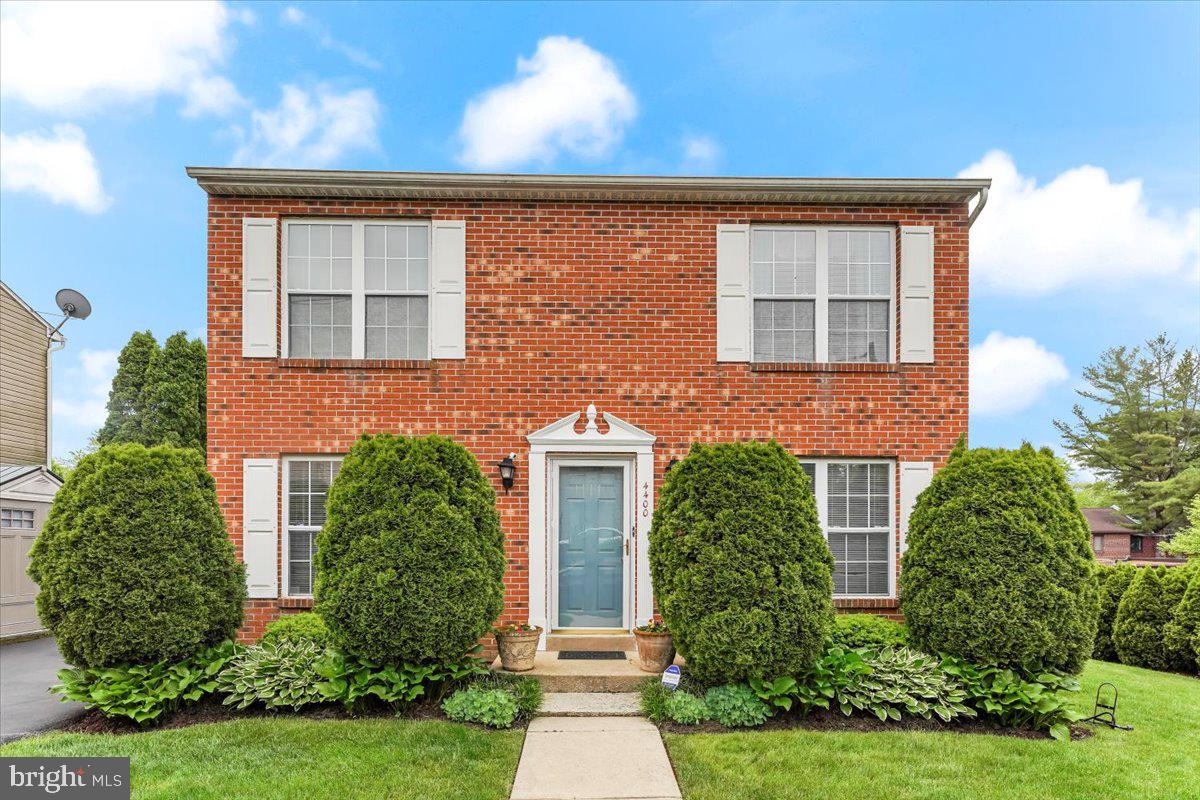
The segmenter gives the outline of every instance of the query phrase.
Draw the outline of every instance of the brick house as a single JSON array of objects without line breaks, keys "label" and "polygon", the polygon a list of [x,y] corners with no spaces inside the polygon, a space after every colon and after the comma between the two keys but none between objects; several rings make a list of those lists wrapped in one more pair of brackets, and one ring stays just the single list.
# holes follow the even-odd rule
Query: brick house
[{"label": "brick house", "polygon": [[[821,515],[836,561],[836,606],[897,614],[896,580],[909,508],[968,425],[968,239],[970,224],[986,199],[988,180],[908,180],[487,175],[192,168],[188,172],[208,194],[208,458],[230,532],[248,566],[247,637],[281,613],[311,606],[313,542],[323,520],[325,491],[347,449],[361,433],[444,434],[466,445],[495,484],[509,558],[503,619],[556,629],[627,630],[653,615],[646,537],[658,488],[672,460],[684,457],[691,443],[774,438],[798,457],[814,482]],[[497,463],[511,455],[516,467],[511,488],[503,487]]]},{"label": "brick house", "polygon": [[1097,507],[1081,508],[1087,522],[1092,536],[1092,545],[1097,561],[1103,564],[1112,564],[1122,561],[1127,561],[1136,565],[1179,565],[1185,563],[1186,559],[1161,552],[1160,546],[1168,537],[1164,535],[1146,533],[1136,530],[1137,522],[1115,508]]}]

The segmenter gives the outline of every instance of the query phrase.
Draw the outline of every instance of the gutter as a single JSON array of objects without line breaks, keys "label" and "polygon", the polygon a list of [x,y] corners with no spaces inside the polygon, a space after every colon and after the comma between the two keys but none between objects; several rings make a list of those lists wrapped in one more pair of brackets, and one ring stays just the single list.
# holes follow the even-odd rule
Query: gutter
[{"label": "gutter", "polygon": [[970,214],[968,221],[968,228],[972,227],[974,223],[986,205],[987,204],[989,187],[985,185],[980,188],[978,196],[979,200],[974,209]]}]

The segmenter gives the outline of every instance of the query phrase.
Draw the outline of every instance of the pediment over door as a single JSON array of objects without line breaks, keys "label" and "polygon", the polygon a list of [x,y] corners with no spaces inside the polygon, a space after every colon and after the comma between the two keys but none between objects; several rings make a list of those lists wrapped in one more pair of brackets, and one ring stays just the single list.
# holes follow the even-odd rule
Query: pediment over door
[{"label": "pediment over door", "polygon": [[[607,446],[648,447],[656,441],[655,436],[610,413],[599,413],[594,403],[589,405],[585,411],[570,414],[526,437],[530,444],[543,447],[592,445]],[[586,421],[582,431],[575,430],[583,417]],[[599,421],[606,423],[608,431],[601,431]]]}]

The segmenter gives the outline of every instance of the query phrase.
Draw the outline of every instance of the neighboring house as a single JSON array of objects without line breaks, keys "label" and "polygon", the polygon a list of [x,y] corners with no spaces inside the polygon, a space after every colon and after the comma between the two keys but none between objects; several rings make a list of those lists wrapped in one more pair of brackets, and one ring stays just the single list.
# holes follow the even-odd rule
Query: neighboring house
[{"label": "neighboring house", "polygon": [[1111,564],[1121,561],[1128,561],[1135,564],[1153,564],[1176,565],[1185,563],[1186,559],[1161,552],[1159,545],[1169,537],[1162,535],[1146,533],[1135,530],[1136,521],[1115,508],[1091,507],[1081,509],[1087,521],[1092,537],[1092,545],[1096,558],[1100,563]]},{"label": "neighboring house", "polygon": [[37,632],[42,628],[34,604],[38,588],[26,574],[29,550],[43,524],[51,502],[62,480],[49,470],[51,445],[50,412],[51,382],[51,354],[62,337],[51,338],[51,326],[6,285],[0,282],[0,638]]},{"label": "neighboring house", "polygon": [[[246,636],[283,612],[312,605],[314,539],[324,520],[324,499],[343,455],[361,433],[444,434],[467,446],[494,484],[508,551],[504,621],[529,622],[551,629],[626,631],[654,614],[646,539],[664,471],[694,443],[775,439],[797,456],[812,479],[834,559],[837,606],[896,614],[898,569],[909,509],[968,425],[968,203],[985,199],[989,181],[486,175],[191,168],[188,172],[208,194],[208,460],[232,536],[248,566]],[[517,469],[511,492],[503,489],[497,463],[512,453]]]}]

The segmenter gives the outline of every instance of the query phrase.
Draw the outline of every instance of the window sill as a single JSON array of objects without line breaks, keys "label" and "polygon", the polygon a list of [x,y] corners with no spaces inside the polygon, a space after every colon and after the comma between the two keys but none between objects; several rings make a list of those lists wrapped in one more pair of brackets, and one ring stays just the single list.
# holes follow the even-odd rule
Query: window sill
[{"label": "window sill", "polygon": [[833,601],[835,608],[842,609],[894,609],[899,607],[899,598],[882,596],[878,597],[840,597],[834,596]]},{"label": "window sill", "polygon": [[280,608],[285,609],[310,609],[314,607],[314,598],[310,597],[281,597],[279,604]]},{"label": "window sill", "polygon": [[433,364],[432,360],[375,359],[277,358],[277,365],[283,368],[308,369],[356,369],[363,370],[367,369],[376,370],[382,369],[399,370],[426,370],[431,369]]},{"label": "window sill", "polygon": [[898,372],[898,363],[837,363],[815,362],[750,362],[750,369],[754,372],[820,372],[843,373],[893,373]]}]

